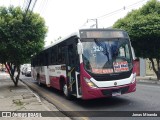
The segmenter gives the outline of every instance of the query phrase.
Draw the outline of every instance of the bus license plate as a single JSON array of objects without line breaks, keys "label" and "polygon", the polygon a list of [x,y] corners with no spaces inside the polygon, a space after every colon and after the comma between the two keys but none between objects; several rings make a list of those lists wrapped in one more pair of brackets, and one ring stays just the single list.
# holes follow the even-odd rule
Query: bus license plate
[{"label": "bus license plate", "polygon": [[119,92],[112,92],[112,96],[117,96],[121,95],[121,94],[120,90]]}]

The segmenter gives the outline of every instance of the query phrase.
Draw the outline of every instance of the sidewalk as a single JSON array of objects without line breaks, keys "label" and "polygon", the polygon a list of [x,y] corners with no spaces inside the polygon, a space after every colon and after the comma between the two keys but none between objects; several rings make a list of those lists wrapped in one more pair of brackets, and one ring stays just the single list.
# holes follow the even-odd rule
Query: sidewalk
[{"label": "sidewalk", "polygon": [[[59,111],[56,107],[45,100],[41,98],[33,92],[24,84],[20,81],[19,80],[19,85],[18,87],[14,87],[14,85],[12,81],[6,77],[2,77],[4,76],[0,75],[0,114],[1,114],[0,116],[2,116],[2,112],[5,111],[35,111],[39,112],[41,111]],[[11,117],[13,118],[0,117],[0,120],[38,120],[36,119],[41,120],[70,120],[70,118],[66,117],[34,117],[36,118],[32,117],[29,118],[25,117]],[[53,113],[51,112],[53,115],[54,113],[54,112]],[[55,113],[56,114],[56,112]]]},{"label": "sidewalk", "polygon": [[142,76],[144,77],[140,76],[136,76],[136,78],[137,82],[141,83],[145,83],[158,84],[160,85],[160,81],[159,79],[158,81],[156,76]]}]

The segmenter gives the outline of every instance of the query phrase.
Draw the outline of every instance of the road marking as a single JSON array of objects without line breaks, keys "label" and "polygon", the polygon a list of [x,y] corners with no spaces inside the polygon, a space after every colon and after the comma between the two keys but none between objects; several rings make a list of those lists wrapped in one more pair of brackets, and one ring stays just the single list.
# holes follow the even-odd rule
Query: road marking
[{"label": "road marking", "polygon": [[[45,91],[41,91],[41,93],[45,94],[45,96],[46,96],[45,98],[46,100],[46,97],[48,98],[49,98],[58,104],[64,107],[65,108],[66,108],[71,111],[73,111],[73,109],[72,109],[66,105],[51,97],[50,96],[49,94],[44,92]],[[85,120],[89,120],[88,117],[81,117],[81,119]],[[39,89],[34,86],[31,86],[35,89],[36,89],[37,92],[38,90]],[[77,114],[79,116],[82,114]],[[39,93],[39,92],[38,91],[38,93]],[[42,96],[43,96],[43,95],[42,94]],[[86,112],[87,112],[87,111],[86,110]]]}]

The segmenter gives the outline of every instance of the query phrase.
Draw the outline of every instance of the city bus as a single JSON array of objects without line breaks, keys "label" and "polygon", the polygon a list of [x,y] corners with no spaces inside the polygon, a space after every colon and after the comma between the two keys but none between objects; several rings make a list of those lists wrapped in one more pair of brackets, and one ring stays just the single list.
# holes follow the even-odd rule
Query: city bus
[{"label": "city bus", "polygon": [[37,81],[39,85],[44,84],[49,87],[52,87],[59,90],[63,91],[65,97],[69,99],[75,96],[84,100],[89,99],[93,99],[107,97],[118,96],[124,94],[130,93],[136,91],[136,72],[134,64],[135,57],[133,48],[132,48],[130,40],[128,35],[126,31],[114,29],[81,29],[76,33],[72,34],[65,38],[57,41],[32,57],[31,61],[32,71],[32,77]]}]

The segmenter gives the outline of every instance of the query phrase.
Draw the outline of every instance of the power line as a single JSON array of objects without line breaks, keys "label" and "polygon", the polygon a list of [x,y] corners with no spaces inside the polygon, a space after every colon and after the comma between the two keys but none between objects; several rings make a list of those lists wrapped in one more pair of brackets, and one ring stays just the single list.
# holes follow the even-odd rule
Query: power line
[{"label": "power line", "polygon": [[38,13],[42,15],[44,13],[46,6],[47,8],[48,0],[41,0],[41,1],[37,10],[40,12]]},{"label": "power line", "polygon": [[[128,6],[127,8],[134,6],[134,5],[136,5],[144,1],[146,1],[146,0],[142,0],[138,2]],[[147,0],[147,1],[149,1]]]},{"label": "power line", "polygon": [[95,22],[96,23],[91,26],[92,27],[96,26],[97,29],[98,27],[98,20],[96,19],[87,19],[87,24],[89,20],[90,21],[91,20]]},{"label": "power line", "polygon": [[36,4],[37,0],[35,0],[33,4],[31,12],[32,11],[33,11],[34,8]]},{"label": "power line", "polygon": [[26,10],[26,15],[27,15],[29,8],[31,4],[32,0],[30,0]]},{"label": "power line", "polygon": [[29,0],[24,0],[22,9],[25,10],[26,10],[29,4]]},{"label": "power line", "polygon": [[139,1],[130,5],[126,7],[124,5],[124,7],[111,12],[101,16],[95,18],[95,19],[99,19],[106,16],[110,15],[115,14],[123,10],[125,10],[131,7],[140,3],[144,1],[145,1],[147,0],[142,0],[140,1]]},{"label": "power line", "polygon": [[103,17],[107,16],[111,14],[114,14],[124,9],[122,8],[117,10],[116,10],[112,12],[106,14],[95,18],[98,19],[99,19]]},{"label": "power line", "polygon": [[46,7],[48,3],[48,0],[45,0],[44,4],[42,4],[42,8],[40,12],[42,15],[43,15]]},{"label": "power line", "polygon": [[[96,20],[100,19],[104,19],[102,18],[106,17],[116,14],[121,11],[128,9],[131,7],[132,7],[142,2],[146,1],[147,0],[143,0],[139,1],[130,5],[125,7],[124,5],[124,7],[111,12],[97,17],[93,19],[98,19]],[[87,21],[80,27],[80,28],[87,24]],[[98,20],[97,23],[98,24]],[[97,26],[98,26],[99,25],[97,25]]]}]

